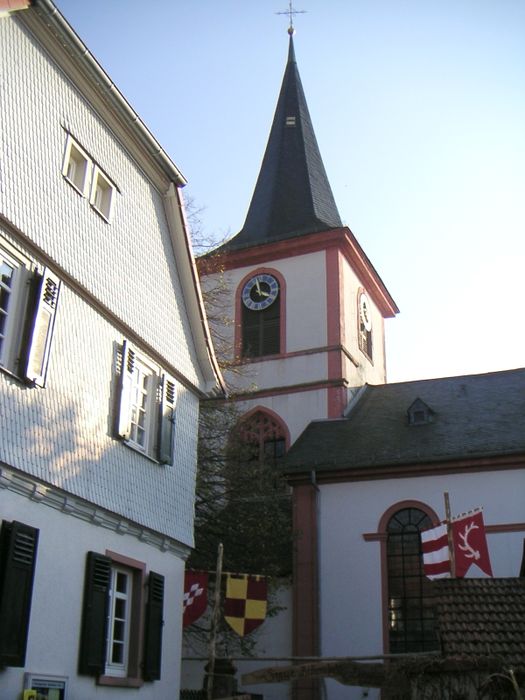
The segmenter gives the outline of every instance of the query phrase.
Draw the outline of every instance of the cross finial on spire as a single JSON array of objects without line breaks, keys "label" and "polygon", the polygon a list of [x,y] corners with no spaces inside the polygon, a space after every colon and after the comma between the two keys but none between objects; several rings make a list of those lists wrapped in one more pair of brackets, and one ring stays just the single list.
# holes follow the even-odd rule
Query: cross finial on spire
[{"label": "cross finial on spire", "polygon": [[293,5],[292,0],[289,0],[289,6],[288,10],[275,13],[281,15],[288,15],[289,19],[289,25],[288,32],[291,37],[295,31],[293,23],[293,19],[294,15],[299,14],[303,14],[307,11],[293,9]]}]

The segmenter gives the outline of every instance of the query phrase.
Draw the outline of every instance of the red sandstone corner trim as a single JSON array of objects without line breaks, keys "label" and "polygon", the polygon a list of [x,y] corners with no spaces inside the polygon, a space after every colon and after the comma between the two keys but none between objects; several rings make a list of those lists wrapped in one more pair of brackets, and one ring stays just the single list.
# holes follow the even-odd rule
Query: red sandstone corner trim
[{"label": "red sandstone corner trim", "polygon": [[318,586],[318,543],[317,510],[317,488],[312,484],[307,484],[294,489],[293,496],[293,524],[294,530],[297,534],[294,551],[293,619],[293,656],[318,656],[319,646],[319,609]]}]

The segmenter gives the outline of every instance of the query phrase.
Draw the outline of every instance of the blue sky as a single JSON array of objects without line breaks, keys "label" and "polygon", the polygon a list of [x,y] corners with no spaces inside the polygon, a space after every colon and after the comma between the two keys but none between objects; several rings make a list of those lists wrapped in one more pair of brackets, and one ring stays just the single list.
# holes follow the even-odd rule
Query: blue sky
[{"label": "blue sky", "polygon": [[[360,242],[402,311],[397,318],[386,322],[389,381],[481,372],[524,366],[525,163],[525,2],[514,0],[296,0],[296,8],[307,12],[295,17],[295,49],[302,81],[323,159],[342,219]],[[200,208],[204,233],[219,239],[241,229],[264,151],[287,57],[287,33],[286,0],[158,0],[154,3],[124,0],[57,0],[56,4],[189,181],[184,193]]]}]

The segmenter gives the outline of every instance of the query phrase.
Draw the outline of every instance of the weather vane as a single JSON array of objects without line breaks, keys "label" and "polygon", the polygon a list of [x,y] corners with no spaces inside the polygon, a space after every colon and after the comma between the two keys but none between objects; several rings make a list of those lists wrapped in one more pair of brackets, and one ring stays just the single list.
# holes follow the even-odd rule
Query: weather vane
[{"label": "weather vane", "polygon": [[288,31],[289,35],[293,35],[295,31],[294,29],[293,20],[294,15],[299,14],[303,14],[307,12],[303,10],[297,10],[293,8],[292,0],[289,0],[289,8],[285,11],[280,12],[276,12],[276,14],[281,15],[289,15],[289,26]]}]

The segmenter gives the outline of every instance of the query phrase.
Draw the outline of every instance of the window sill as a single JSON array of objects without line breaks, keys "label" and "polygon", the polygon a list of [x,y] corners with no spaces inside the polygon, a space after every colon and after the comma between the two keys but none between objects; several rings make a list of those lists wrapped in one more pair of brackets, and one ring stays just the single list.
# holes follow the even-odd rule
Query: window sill
[{"label": "window sill", "polygon": [[125,439],[121,439],[121,441],[127,448],[140,455],[149,461],[161,467],[167,467],[172,466],[172,463],[162,462],[145,452],[139,447],[133,443]]},{"label": "window sill", "polygon": [[64,180],[70,185],[77,194],[84,198],[86,197],[86,189],[84,185],[84,190],[80,189],[72,180],[67,177],[67,175],[63,175]]},{"label": "window sill", "polygon": [[241,357],[239,364],[250,364],[265,361],[281,359],[285,357],[287,353],[274,353],[270,354],[256,356],[251,356]]},{"label": "window sill", "polygon": [[134,688],[138,688],[143,687],[144,683],[143,679],[139,678],[129,677],[121,677],[104,675],[98,677],[97,684],[103,686],[123,687]]},{"label": "window sill", "polygon": [[25,387],[29,387],[30,388],[35,386],[34,382],[32,382],[23,377],[19,375],[15,372],[1,365],[0,366],[0,373],[7,375],[11,379],[17,383]]},{"label": "window sill", "polygon": [[99,209],[92,203],[90,205],[93,211],[102,219],[107,223],[110,224],[111,222],[110,218]]}]

